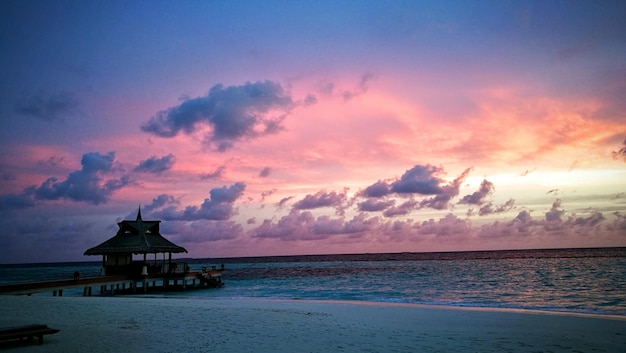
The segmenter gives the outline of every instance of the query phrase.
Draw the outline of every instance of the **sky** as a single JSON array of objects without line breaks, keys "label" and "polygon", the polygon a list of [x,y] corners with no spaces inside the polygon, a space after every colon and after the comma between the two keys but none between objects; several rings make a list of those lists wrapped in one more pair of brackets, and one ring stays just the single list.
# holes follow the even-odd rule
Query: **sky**
[{"label": "sky", "polygon": [[626,2],[622,1],[164,1],[65,1],[3,0],[0,9],[0,263],[99,261],[82,253],[116,234],[120,220],[135,219],[139,206],[144,220],[161,220],[161,234],[189,251],[181,256],[192,258],[345,253],[407,252],[626,246]]}]

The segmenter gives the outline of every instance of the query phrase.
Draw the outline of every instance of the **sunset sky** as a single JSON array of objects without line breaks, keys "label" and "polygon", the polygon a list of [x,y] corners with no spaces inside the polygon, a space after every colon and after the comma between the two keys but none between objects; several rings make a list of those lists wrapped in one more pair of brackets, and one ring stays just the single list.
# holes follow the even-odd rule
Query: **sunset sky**
[{"label": "sunset sky", "polygon": [[140,205],[144,219],[162,220],[160,233],[188,250],[187,258],[338,253],[447,251],[534,248],[626,246],[626,1],[47,1],[3,0],[0,9],[0,263],[100,260],[82,253],[116,234],[118,221],[134,218]]}]

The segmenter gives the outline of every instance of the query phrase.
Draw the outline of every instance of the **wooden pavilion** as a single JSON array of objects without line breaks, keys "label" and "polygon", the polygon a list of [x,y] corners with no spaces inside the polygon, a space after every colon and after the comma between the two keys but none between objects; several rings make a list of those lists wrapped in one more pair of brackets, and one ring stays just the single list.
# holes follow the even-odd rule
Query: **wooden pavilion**
[{"label": "wooden pavilion", "polygon": [[[139,207],[136,220],[124,220],[118,223],[119,229],[116,235],[102,243],[85,251],[84,255],[102,255],[102,275],[147,275],[176,272],[177,268],[171,257],[172,253],[187,253],[186,249],[171,242],[162,236],[159,231],[160,220],[143,221],[141,211]],[[133,255],[143,255],[143,261],[133,261]],[[154,254],[154,263],[148,263],[147,254]],[[163,254],[163,260],[159,263],[157,259],[157,254]],[[188,271],[185,267],[178,271]],[[164,254],[168,254],[167,263]]]}]

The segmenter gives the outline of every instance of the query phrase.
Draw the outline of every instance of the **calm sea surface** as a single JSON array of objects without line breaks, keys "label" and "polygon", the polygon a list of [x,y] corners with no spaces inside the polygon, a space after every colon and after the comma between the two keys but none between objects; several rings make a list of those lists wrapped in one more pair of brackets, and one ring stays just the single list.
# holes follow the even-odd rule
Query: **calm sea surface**
[{"label": "calm sea surface", "polygon": [[[234,298],[345,300],[410,303],[478,307],[535,309],[555,311],[621,315],[626,316],[626,248],[604,248],[600,249],[572,249],[471,252],[328,255],[187,260],[191,270],[199,270],[204,266],[225,264],[224,278],[225,288],[171,293],[165,296],[201,299],[212,298]],[[0,283],[11,283],[38,280],[69,279],[75,270],[80,271],[82,277],[98,276],[99,262],[80,263],[31,264],[27,265],[0,265]],[[81,295],[83,290],[67,293],[63,295]]]}]

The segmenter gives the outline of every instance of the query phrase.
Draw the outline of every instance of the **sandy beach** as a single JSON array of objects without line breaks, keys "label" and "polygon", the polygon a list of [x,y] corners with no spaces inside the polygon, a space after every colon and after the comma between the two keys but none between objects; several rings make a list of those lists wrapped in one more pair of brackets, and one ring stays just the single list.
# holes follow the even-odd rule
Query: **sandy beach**
[{"label": "sandy beach", "polygon": [[192,299],[184,298],[0,296],[0,326],[41,323],[60,329],[59,333],[46,337],[43,345],[29,344],[2,344],[0,349],[13,352],[593,352],[626,352],[626,318],[516,311],[471,309],[395,304],[301,301],[271,301],[240,299]]}]

